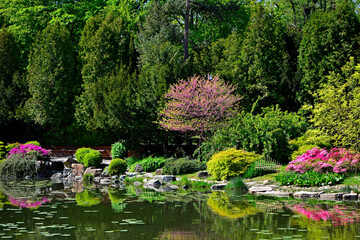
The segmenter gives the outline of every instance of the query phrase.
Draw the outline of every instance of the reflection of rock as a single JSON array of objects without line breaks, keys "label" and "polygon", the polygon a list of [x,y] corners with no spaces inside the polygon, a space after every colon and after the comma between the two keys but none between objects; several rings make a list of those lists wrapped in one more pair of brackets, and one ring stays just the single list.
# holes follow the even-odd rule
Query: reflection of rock
[{"label": "reflection of rock", "polygon": [[224,190],[227,184],[215,184],[211,186],[211,190],[215,191]]},{"label": "reflection of rock", "polygon": [[83,206],[89,207],[94,205],[98,205],[101,201],[101,197],[100,195],[88,190],[85,190],[82,192],[77,193],[75,198],[78,205]]},{"label": "reflection of rock", "polygon": [[161,183],[169,183],[175,181],[176,181],[176,177],[173,175],[160,175],[162,176],[157,176],[156,179],[160,180]]},{"label": "reflection of rock", "polygon": [[356,193],[350,193],[348,194],[344,194],[343,197],[344,200],[355,201],[359,200],[358,199],[358,194]]},{"label": "reflection of rock", "polygon": [[72,172],[71,168],[69,168],[65,167],[63,171],[63,176],[64,178],[68,177],[71,173]]},{"label": "reflection of rock", "polygon": [[342,198],[343,194],[341,193],[324,193],[320,195],[320,199],[325,200],[334,200],[332,201],[338,200],[342,200]]},{"label": "reflection of rock", "polygon": [[83,182],[74,181],[76,182],[72,182],[72,190],[71,190],[72,192],[77,193],[84,191],[84,187],[82,183]]},{"label": "reflection of rock", "polygon": [[72,164],[72,175],[77,176],[82,176],[85,170],[85,169],[84,165],[80,164]]},{"label": "reflection of rock", "polygon": [[322,192],[310,192],[302,191],[300,192],[295,192],[293,196],[294,196],[294,198],[306,199],[311,198],[319,198],[321,193]]},{"label": "reflection of rock", "polygon": [[84,176],[86,174],[91,174],[95,177],[97,177],[101,175],[103,171],[101,168],[91,167],[88,168],[87,167],[84,173],[83,172]]},{"label": "reflection of rock", "polygon": [[51,180],[56,181],[58,181],[62,179],[63,178],[63,174],[61,173],[56,173],[51,176]]}]

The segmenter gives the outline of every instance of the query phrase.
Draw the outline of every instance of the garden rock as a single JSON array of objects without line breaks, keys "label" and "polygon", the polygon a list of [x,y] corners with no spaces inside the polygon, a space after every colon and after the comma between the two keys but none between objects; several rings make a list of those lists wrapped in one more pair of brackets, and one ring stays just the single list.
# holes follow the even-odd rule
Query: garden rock
[{"label": "garden rock", "polygon": [[141,164],[136,164],[134,171],[140,173],[144,171],[143,166],[142,168]]},{"label": "garden rock", "polygon": [[149,173],[145,173],[144,176],[144,177],[149,178],[153,178],[153,174]]},{"label": "garden rock", "polygon": [[185,185],[181,187],[185,190],[189,189],[189,186]]},{"label": "garden rock", "polygon": [[224,190],[224,189],[227,184],[214,184],[216,185],[212,185],[211,188],[212,191],[217,191]]},{"label": "garden rock", "polygon": [[313,198],[319,198],[321,193],[323,192],[308,192],[302,191],[300,192],[295,192],[294,194],[294,198],[304,199]]},{"label": "garden rock", "polygon": [[138,186],[142,185],[142,183],[137,181],[133,183],[133,185]]},{"label": "garden rock", "polygon": [[155,175],[162,175],[162,168],[158,169],[155,171]]},{"label": "garden rock", "polygon": [[91,174],[96,177],[98,176],[102,176],[101,175],[103,171],[101,168],[89,167],[88,169],[87,167],[84,173],[85,174],[89,174],[87,173]]},{"label": "garden rock", "polygon": [[120,181],[124,181],[126,177],[126,175],[121,175],[119,178]]},{"label": "garden rock", "polygon": [[176,181],[176,177],[173,175],[162,175],[158,177],[160,179],[161,183],[167,183],[171,182]]},{"label": "garden rock", "polygon": [[100,180],[100,184],[105,185],[111,184],[111,180],[108,178],[103,178]]},{"label": "garden rock", "polygon": [[100,182],[101,181],[101,177],[94,177],[93,181],[96,182]]},{"label": "garden rock", "polygon": [[322,193],[324,194],[320,194],[320,199],[325,200],[334,200],[332,201],[338,200],[342,200],[343,194],[341,193]]},{"label": "garden rock", "polygon": [[265,192],[258,192],[255,194],[262,195],[270,196],[281,197],[290,197],[291,195],[292,194],[288,192],[278,191],[267,191]]},{"label": "garden rock", "polygon": [[67,158],[64,162],[63,160],[64,168],[72,168],[72,164],[79,164],[78,161],[77,161],[73,158]]},{"label": "garden rock", "polygon": [[173,190],[178,190],[179,188],[179,186],[175,185],[170,185],[169,187]]},{"label": "garden rock", "polygon": [[161,188],[162,193],[163,192],[173,192],[177,190],[178,189],[174,189],[167,185]]},{"label": "garden rock", "polygon": [[144,184],[144,187],[152,188],[156,188],[156,189],[160,188],[161,184],[159,180],[153,179],[152,179],[148,181]]},{"label": "garden rock", "polygon": [[128,172],[127,171],[126,176],[130,177],[134,177],[138,175],[138,173],[132,172]]},{"label": "garden rock", "polygon": [[80,164],[73,164],[71,165],[72,171],[72,175],[77,176],[82,176],[83,172],[84,174],[85,169],[84,165]]},{"label": "garden rock", "polygon": [[353,201],[357,201],[358,199],[358,194],[356,193],[350,193],[348,194],[344,194],[343,196],[343,200]]},{"label": "garden rock", "polygon": [[201,171],[197,173],[197,177],[200,178],[208,178],[210,176],[208,171]]},{"label": "garden rock", "polygon": [[116,175],[114,176],[113,177],[112,175],[111,180],[114,181],[118,179],[118,176]]},{"label": "garden rock", "polygon": [[73,169],[65,167],[62,174],[63,176],[63,178],[65,178],[69,176],[71,174],[72,170]]},{"label": "garden rock", "polygon": [[258,193],[273,191],[273,188],[268,186],[262,186],[260,187],[252,187],[249,189],[249,193],[253,194]]},{"label": "garden rock", "polygon": [[56,181],[57,180],[61,180],[63,178],[63,174],[61,173],[56,173],[51,176],[51,180]]}]

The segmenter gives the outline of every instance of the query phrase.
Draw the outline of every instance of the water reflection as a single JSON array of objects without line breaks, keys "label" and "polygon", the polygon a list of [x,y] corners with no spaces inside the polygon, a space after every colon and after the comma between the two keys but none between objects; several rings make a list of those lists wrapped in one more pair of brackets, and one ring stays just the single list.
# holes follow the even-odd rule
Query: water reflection
[{"label": "water reflection", "polygon": [[321,239],[325,237],[332,239],[355,239],[359,237],[358,230],[360,226],[360,205],[355,202],[329,202],[311,201],[303,202],[292,199],[279,199],[246,195],[230,195],[224,192],[215,192],[208,194],[193,192],[189,194],[185,191],[167,193],[157,192],[133,186],[86,186],[74,185],[67,187],[47,181],[41,182],[14,182],[0,183],[0,238],[33,239],[103,239],[171,239],[177,240],[232,239]]}]

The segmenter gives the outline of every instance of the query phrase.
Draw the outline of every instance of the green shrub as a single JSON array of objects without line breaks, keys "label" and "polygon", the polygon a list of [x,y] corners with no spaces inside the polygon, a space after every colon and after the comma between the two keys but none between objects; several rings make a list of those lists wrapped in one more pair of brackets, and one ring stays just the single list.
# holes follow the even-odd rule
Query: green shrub
[{"label": "green shrub", "polygon": [[210,160],[207,164],[207,168],[210,174],[216,179],[221,180],[225,180],[234,177],[241,176],[249,167],[255,160],[261,158],[261,156],[257,154],[251,152],[247,152],[242,150],[237,150],[232,148],[227,150],[219,152],[213,155]]},{"label": "green shrub", "polygon": [[319,130],[317,129],[310,129],[302,136],[297,138],[290,141],[290,146],[293,152],[291,155],[291,160],[295,160],[297,156],[299,156],[303,154],[307,151],[312,149],[316,147],[321,148],[332,148],[331,141],[331,137],[325,134]]},{"label": "green shrub", "polygon": [[157,169],[161,168],[165,165],[166,159],[163,157],[152,157],[150,156],[138,162],[133,163],[130,167],[129,166],[130,171],[134,171],[136,165],[139,164],[143,167],[144,171],[151,172],[155,171]]},{"label": "green shrub", "polygon": [[17,142],[15,143],[11,143],[5,146],[6,155],[7,154],[9,153],[11,149],[12,149],[17,147],[21,144]]},{"label": "green shrub", "polygon": [[111,175],[117,175],[124,174],[127,168],[127,165],[125,160],[117,158],[112,160],[109,165],[108,172]]},{"label": "green shrub", "polygon": [[325,174],[316,172],[314,171],[308,171],[302,174],[301,174],[294,172],[285,171],[275,176],[276,181],[277,181],[282,185],[294,185],[302,187],[317,186],[332,185],[340,183],[346,178],[344,177],[346,176],[331,172]]},{"label": "green shrub", "polygon": [[226,190],[229,191],[239,193],[247,193],[248,189],[246,185],[243,181],[243,178],[241,177],[235,177],[229,180],[231,181],[226,185]]},{"label": "green shrub", "polygon": [[112,159],[122,158],[125,157],[126,153],[126,149],[124,143],[122,142],[117,142],[111,145],[111,151]]},{"label": "green shrub", "polygon": [[4,143],[0,141],[0,159],[1,159],[5,158],[6,154],[6,152],[5,148]]},{"label": "green shrub", "polygon": [[24,145],[28,144],[32,144],[40,147],[41,146],[39,142],[37,141],[29,141],[24,144]]},{"label": "green shrub", "polygon": [[141,161],[141,158],[136,156],[132,156],[125,159],[125,160],[127,164],[127,166],[129,166],[133,165],[133,164]]},{"label": "green shrub", "polygon": [[83,159],[83,163],[85,167],[95,166],[99,166],[101,164],[102,160],[102,156],[100,152],[95,150],[90,149],[92,150],[91,151],[87,153]]},{"label": "green shrub", "polygon": [[178,175],[182,174],[186,174],[195,172],[206,169],[206,164],[204,164],[197,160],[192,160],[188,158],[181,158],[179,159],[168,159],[165,164],[163,168],[163,174]]},{"label": "green shrub", "polygon": [[84,164],[84,158],[86,154],[92,151],[94,151],[93,149],[89,148],[81,148],[77,149],[77,150],[75,154],[75,157],[78,162]]},{"label": "green shrub", "polygon": [[252,178],[264,175],[269,172],[267,171],[259,168],[255,168],[256,165],[255,160],[248,168],[242,176],[244,178]]},{"label": "green shrub", "polygon": [[16,178],[25,178],[23,177],[28,176],[34,177],[36,176],[40,167],[38,161],[38,156],[34,153],[30,153],[23,156],[22,154],[14,154],[4,161],[3,160],[0,164],[0,177],[9,178],[15,177]]},{"label": "green shrub", "polygon": [[269,157],[283,163],[287,163],[292,152],[289,146],[289,140],[296,138],[306,131],[307,126],[306,119],[294,113],[289,113],[278,108],[264,108],[261,114],[255,115],[248,113],[242,112],[230,122],[227,127],[225,127],[218,131],[209,139],[201,144],[200,148],[195,151],[195,155],[202,161],[208,161],[212,155],[220,151],[230,148],[242,149],[249,152],[254,152],[262,155],[265,157]]}]

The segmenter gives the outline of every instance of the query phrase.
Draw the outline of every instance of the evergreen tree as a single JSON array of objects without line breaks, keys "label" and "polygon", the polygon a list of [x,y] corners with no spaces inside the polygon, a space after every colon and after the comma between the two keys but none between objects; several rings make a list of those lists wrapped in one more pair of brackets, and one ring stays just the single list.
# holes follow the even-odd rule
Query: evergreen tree
[{"label": "evergreen tree", "polygon": [[26,106],[29,115],[34,121],[40,125],[50,127],[53,131],[58,133],[66,126],[71,123],[73,116],[73,101],[79,90],[79,82],[76,67],[76,53],[68,31],[58,23],[52,25],[48,25],[37,37],[31,49],[28,69],[28,81],[31,98],[27,101]]}]

